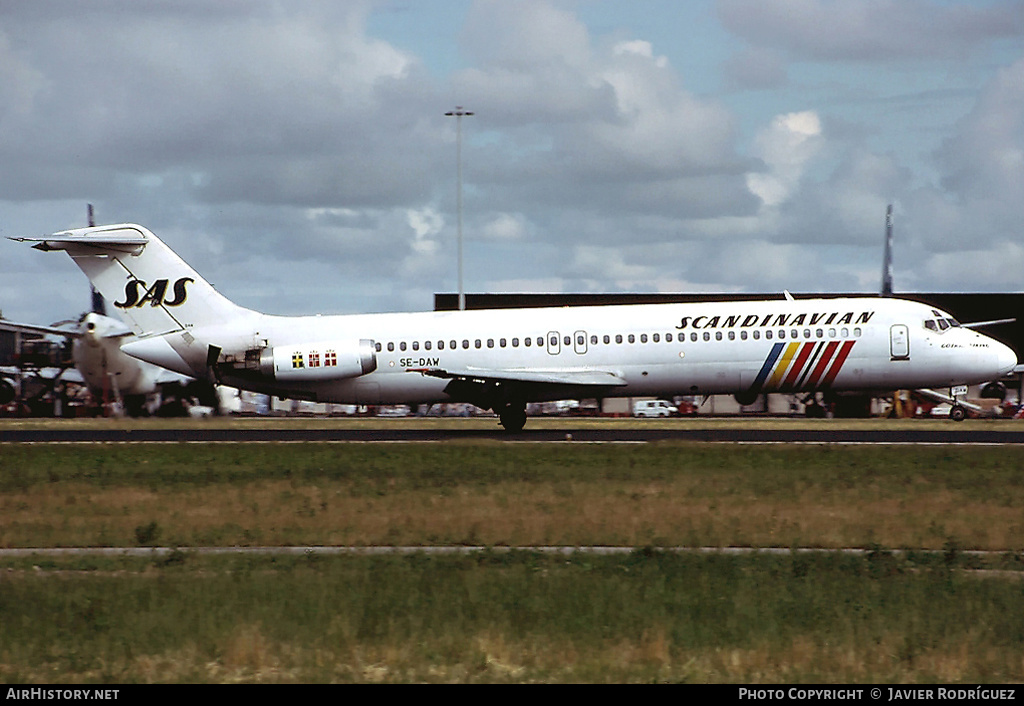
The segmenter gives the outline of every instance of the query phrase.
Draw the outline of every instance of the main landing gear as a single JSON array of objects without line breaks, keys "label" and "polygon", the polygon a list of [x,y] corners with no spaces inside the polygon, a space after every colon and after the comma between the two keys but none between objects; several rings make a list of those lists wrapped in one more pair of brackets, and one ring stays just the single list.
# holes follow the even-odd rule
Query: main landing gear
[{"label": "main landing gear", "polygon": [[495,410],[499,417],[500,423],[504,428],[506,432],[515,433],[521,431],[525,425],[527,418],[524,404],[509,403],[497,407]]}]

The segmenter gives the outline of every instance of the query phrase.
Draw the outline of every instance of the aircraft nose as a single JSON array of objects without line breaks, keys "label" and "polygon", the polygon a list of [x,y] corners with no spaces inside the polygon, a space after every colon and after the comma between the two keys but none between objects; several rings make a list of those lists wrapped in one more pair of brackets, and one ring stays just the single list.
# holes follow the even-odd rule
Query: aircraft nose
[{"label": "aircraft nose", "polygon": [[1009,373],[1018,365],[1018,360],[1016,352],[1008,346],[1001,343],[996,343],[996,353],[997,363],[1001,376]]}]

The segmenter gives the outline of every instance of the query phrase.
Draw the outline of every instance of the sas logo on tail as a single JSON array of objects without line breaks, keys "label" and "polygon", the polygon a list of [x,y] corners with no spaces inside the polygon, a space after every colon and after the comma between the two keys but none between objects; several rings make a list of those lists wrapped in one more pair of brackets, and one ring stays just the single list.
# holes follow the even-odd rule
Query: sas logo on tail
[{"label": "sas logo on tail", "polygon": [[114,306],[124,309],[141,307],[148,302],[151,306],[156,307],[163,305],[174,307],[183,304],[187,298],[186,284],[194,282],[192,278],[184,277],[175,281],[172,288],[173,296],[170,300],[165,297],[169,283],[169,279],[158,279],[148,289],[145,282],[141,280],[132,280],[126,283],[124,301],[114,302]]}]

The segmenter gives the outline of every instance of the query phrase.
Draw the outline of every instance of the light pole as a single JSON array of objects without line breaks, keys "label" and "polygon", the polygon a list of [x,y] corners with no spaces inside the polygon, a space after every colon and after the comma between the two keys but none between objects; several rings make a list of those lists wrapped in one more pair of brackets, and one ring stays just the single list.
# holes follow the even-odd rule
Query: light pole
[{"label": "light pole", "polygon": [[463,284],[463,243],[462,220],[462,170],[461,147],[461,120],[463,116],[473,116],[473,112],[464,110],[462,106],[456,106],[455,110],[447,112],[444,115],[456,118],[457,170],[457,203],[458,265],[458,307],[460,311],[465,310],[465,294]]}]

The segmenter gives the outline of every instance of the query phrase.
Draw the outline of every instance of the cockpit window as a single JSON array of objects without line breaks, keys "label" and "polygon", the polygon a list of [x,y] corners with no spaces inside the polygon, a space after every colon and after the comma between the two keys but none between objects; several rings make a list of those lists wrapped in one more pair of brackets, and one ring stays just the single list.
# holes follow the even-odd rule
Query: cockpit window
[{"label": "cockpit window", "polygon": [[959,322],[952,318],[942,314],[940,312],[933,310],[933,314],[937,317],[933,319],[928,319],[924,321],[925,328],[932,331],[943,332],[951,328],[961,327]]}]

